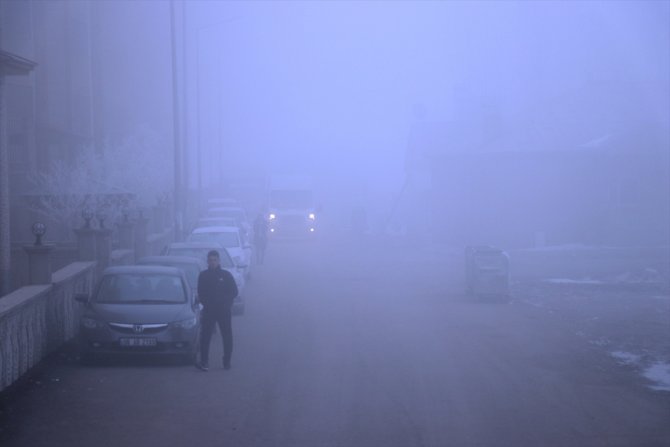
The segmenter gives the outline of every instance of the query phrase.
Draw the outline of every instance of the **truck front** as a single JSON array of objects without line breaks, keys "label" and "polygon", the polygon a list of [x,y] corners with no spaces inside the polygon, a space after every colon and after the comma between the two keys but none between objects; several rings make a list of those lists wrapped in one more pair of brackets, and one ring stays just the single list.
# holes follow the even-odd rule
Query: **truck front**
[{"label": "truck front", "polygon": [[270,192],[269,203],[269,213],[268,217],[270,233],[271,237],[279,238],[298,238],[311,237],[317,232],[317,218],[313,200],[313,193],[311,189],[272,189]]}]

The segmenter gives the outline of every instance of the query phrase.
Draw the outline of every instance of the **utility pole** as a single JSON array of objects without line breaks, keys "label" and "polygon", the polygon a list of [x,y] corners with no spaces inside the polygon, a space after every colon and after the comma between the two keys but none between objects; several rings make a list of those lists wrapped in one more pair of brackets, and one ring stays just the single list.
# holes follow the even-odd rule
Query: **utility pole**
[{"label": "utility pole", "polygon": [[191,202],[189,194],[190,190],[190,176],[189,125],[188,100],[188,64],[187,41],[187,23],[186,0],[181,0],[182,8],[182,25],[181,29],[182,55],[182,71],[183,75],[181,87],[182,99],[183,127],[183,143],[182,152],[183,166],[182,176],[183,188],[185,196],[184,205],[184,211],[186,218],[189,214],[189,208],[188,204]]},{"label": "utility pole", "polygon": [[175,236],[177,240],[181,240],[183,233],[183,211],[182,188],[182,162],[181,143],[180,120],[180,113],[177,59],[175,13],[175,0],[170,0],[171,39],[172,77],[173,117],[174,173],[174,210]]}]

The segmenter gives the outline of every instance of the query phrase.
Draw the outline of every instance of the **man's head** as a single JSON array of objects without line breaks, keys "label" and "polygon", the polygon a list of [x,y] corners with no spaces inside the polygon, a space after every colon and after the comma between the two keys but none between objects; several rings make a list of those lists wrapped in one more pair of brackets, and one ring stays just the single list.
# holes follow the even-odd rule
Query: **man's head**
[{"label": "man's head", "polygon": [[216,250],[210,250],[208,254],[207,259],[207,263],[209,268],[211,269],[218,268],[220,265],[220,256],[218,251]]}]

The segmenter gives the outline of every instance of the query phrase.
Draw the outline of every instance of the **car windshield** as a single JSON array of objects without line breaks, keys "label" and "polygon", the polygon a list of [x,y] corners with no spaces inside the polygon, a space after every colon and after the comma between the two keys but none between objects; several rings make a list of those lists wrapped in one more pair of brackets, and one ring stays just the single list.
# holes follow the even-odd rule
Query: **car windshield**
[{"label": "car windshield", "polygon": [[200,272],[200,270],[196,265],[183,263],[184,264],[179,264],[174,266],[182,269],[185,273],[186,277],[190,287],[195,290],[197,287],[198,276]]},{"label": "car windshield", "polygon": [[189,236],[188,240],[191,242],[213,242],[221,244],[225,247],[230,248],[239,247],[240,245],[239,237],[237,233],[228,231],[229,232],[215,232],[193,233]]},{"label": "car windshield", "polygon": [[177,304],[186,302],[186,291],[179,276],[153,273],[144,274],[136,273],[124,273],[107,275],[103,277],[94,301],[98,303],[111,304]]},{"label": "car windshield", "polygon": [[206,260],[208,252],[213,249],[218,251],[220,255],[221,268],[233,268],[234,264],[227,251],[220,248],[204,248],[182,247],[169,247],[167,251],[166,255],[191,257]]},{"label": "car windshield", "polygon": [[503,256],[495,254],[477,254],[474,259],[476,264],[479,268],[488,269],[505,269],[507,265],[507,259]]},{"label": "car windshield", "polygon": [[309,190],[275,190],[271,192],[270,201],[271,207],[278,209],[299,209],[310,208],[312,205],[312,192]]},{"label": "car windshield", "polygon": [[180,256],[196,258],[205,260],[210,249],[206,248],[179,247],[178,247],[169,247],[165,254],[171,256]]},{"label": "car windshield", "polygon": [[237,221],[233,218],[222,217],[220,218],[208,218],[202,219],[198,222],[200,226],[237,226]]},{"label": "car windshield", "polygon": [[197,287],[197,279],[200,272],[199,268],[196,264],[180,262],[166,261],[159,260],[155,262],[143,263],[146,265],[158,265],[178,268],[184,271],[187,280],[191,288]]}]

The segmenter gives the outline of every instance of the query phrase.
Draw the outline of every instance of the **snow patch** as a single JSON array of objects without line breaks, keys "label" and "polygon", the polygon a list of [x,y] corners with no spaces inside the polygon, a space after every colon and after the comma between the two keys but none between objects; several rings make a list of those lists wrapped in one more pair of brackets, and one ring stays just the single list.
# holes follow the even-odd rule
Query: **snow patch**
[{"label": "snow patch", "polygon": [[670,363],[660,362],[656,362],[643,371],[643,376],[656,384],[650,387],[655,390],[664,391],[670,391]]},{"label": "snow patch", "polygon": [[593,246],[581,244],[566,244],[562,245],[550,245],[546,246],[523,248],[514,251],[523,252],[559,252],[566,251],[587,250],[591,250],[606,249],[611,247],[603,247]]},{"label": "snow patch", "polygon": [[598,280],[594,280],[589,278],[580,279],[558,278],[548,279],[544,282],[555,284],[603,284],[603,282]]},{"label": "snow patch", "polygon": [[623,351],[614,351],[609,354],[616,359],[620,363],[626,365],[636,365],[640,363],[641,357],[638,355]]},{"label": "snow patch", "polygon": [[[659,391],[670,391],[670,363],[660,361],[656,361],[642,368],[642,376],[655,384],[649,386],[651,389]],[[642,356],[624,351],[614,351],[609,354],[622,365],[636,366],[641,367],[642,360]]]}]

